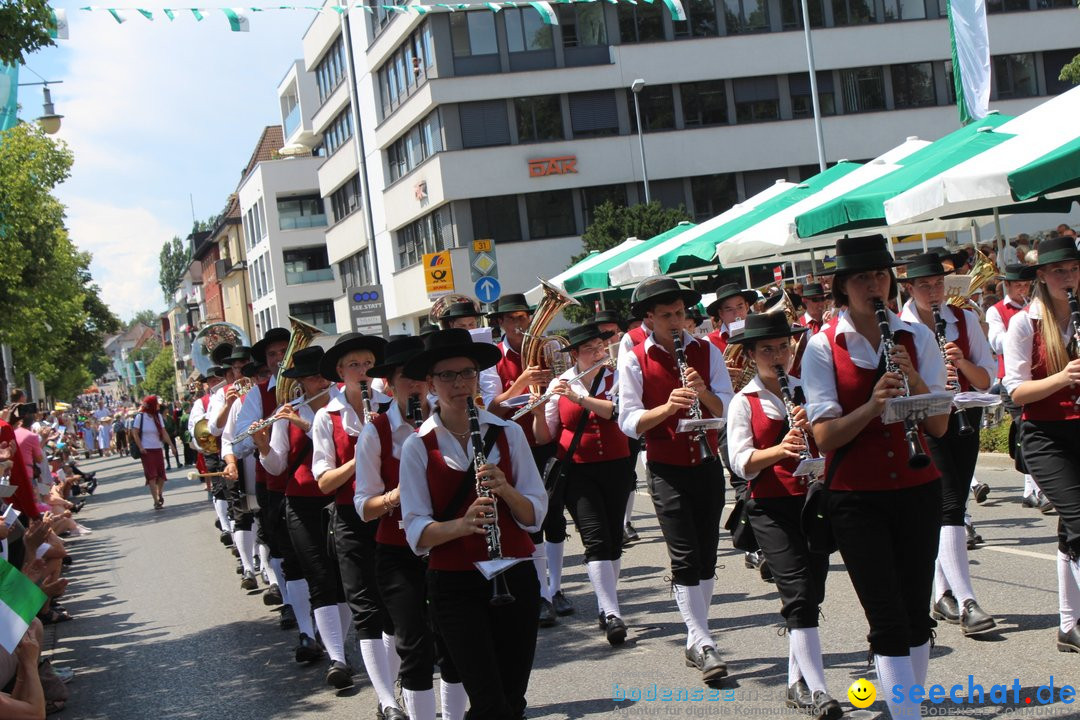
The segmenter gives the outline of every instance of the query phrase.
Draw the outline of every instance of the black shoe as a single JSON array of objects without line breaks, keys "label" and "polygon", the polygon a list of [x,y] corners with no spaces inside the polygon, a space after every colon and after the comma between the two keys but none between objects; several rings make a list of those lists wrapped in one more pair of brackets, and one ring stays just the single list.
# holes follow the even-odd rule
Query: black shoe
[{"label": "black shoe", "polygon": [[1040,512],[1045,515],[1054,512],[1054,508],[1051,502],[1046,497],[1046,496],[1040,492],[1037,506]]},{"label": "black shoe", "polygon": [[768,563],[762,555],[762,559],[758,568],[761,578],[764,582],[773,583],[775,582],[774,576]]},{"label": "black shoe", "polygon": [[382,708],[383,720],[409,720],[407,714],[399,708],[391,707],[391,708]]},{"label": "black shoe", "polygon": [[759,551],[754,551],[744,553],[744,567],[747,569],[757,569],[763,561],[763,557]]},{"label": "black shoe", "polygon": [[326,680],[327,684],[339,690],[353,686],[353,676],[352,669],[347,665],[339,661],[335,661],[331,665],[327,673]]},{"label": "black shoe", "polygon": [[843,716],[843,711],[839,703],[825,692],[820,690],[813,693],[812,708],[813,706],[815,720],[834,720]]},{"label": "black shoe", "polygon": [[221,528],[220,521],[219,519],[215,519],[214,524],[215,528],[219,530],[220,532]]},{"label": "black shoe", "polygon": [[274,606],[283,604],[283,598],[278,585],[276,584],[271,584],[266,592],[263,596],[263,601],[266,606]]},{"label": "black shoe", "polygon": [[810,689],[802,678],[801,678],[788,688],[786,706],[793,709],[807,709],[813,706],[813,698]]},{"label": "black shoe", "polygon": [[631,523],[627,522],[624,527],[624,538],[629,542],[634,542],[639,541],[640,537],[638,533]]},{"label": "black shoe", "polygon": [[220,542],[226,547],[233,546],[233,542],[231,533],[224,531],[222,531],[219,537]]},{"label": "black shoe", "polygon": [[240,556],[238,546],[237,548],[234,544],[229,548],[233,556],[239,560]]},{"label": "black shoe", "polygon": [[551,602],[541,597],[539,616],[539,627],[553,627],[557,622],[556,614]]},{"label": "black shoe", "polygon": [[1059,652],[1074,653],[1080,653],[1080,625],[1076,625],[1067,633],[1063,633],[1059,628],[1057,636],[1057,648]]},{"label": "black shoe", "polygon": [[295,614],[291,606],[287,605],[283,605],[281,608],[279,622],[279,627],[283,630],[288,630],[296,628],[298,624],[296,618]]},{"label": "black shoe", "polygon": [[701,670],[703,665],[703,657],[697,646],[685,649],[685,662],[686,666]]},{"label": "black shoe", "polygon": [[975,530],[973,524],[965,524],[967,550],[975,550],[979,544],[984,542],[982,538]]},{"label": "black shoe", "polygon": [[573,614],[575,610],[573,606],[560,590],[554,594],[552,602],[556,615],[561,616],[565,616]]},{"label": "black shoe", "polygon": [[727,676],[727,665],[720,657],[715,647],[707,646],[702,649],[702,666],[701,668],[703,681],[707,683]]},{"label": "black shoe", "polygon": [[960,624],[960,612],[958,603],[951,591],[947,591],[940,599],[934,603],[931,614],[933,619],[943,621],[950,624]]},{"label": "black shoe", "polygon": [[601,609],[598,613],[598,623],[600,631],[605,631],[607,627],[606,618],[606,613]]},{"label": "black shoe", "polygon": [[246,590],[253,590],[257,589],[258,585],[255,574],[252,572],[244,572],[242,578],[241,585],[241,589]]},{"label": "black shoe", "polygon": [[244,575],[244,571],[242,563],[239,559],[237,559],[236,570],[236,574]]},{"label": "black shoe", "polygon": [[990,490],[990,485],[979,481],[972,489],[973,496],[977,504],[982,504],[988,497]]},{"label": "black shoe", "polygon": [[295,649],[295,662],[302,663],[313,662],[322,658],[323,653],[313,638],[305,634],[301,633],[299,637],[299,643]]},{"label": "black shoe", "polygon": [[1021,503],[1024,508],[1034,508],[1039,507],[1040,493],[1032,493],[1034,494],[1023,496]]},{"label": "black shoe", "polygon": [[623,644],[627,634],[627,628],[622,619],[614,615],[609,615],[606,619],[606,636],[610,645],[614,646]]},{"label": "black shoe", "polygon": [[964,602],[960,618],[960,624],[964,635],[968,636],[986,632],[995,628],[997,624],[992,617],[981,609],[974,599],[969,599]]},{"label": "black shoe", "polygon": [[260,574],[262,571],[262,565],[261,560],[257,554],[253,559],[253,569],[256,574]]}]

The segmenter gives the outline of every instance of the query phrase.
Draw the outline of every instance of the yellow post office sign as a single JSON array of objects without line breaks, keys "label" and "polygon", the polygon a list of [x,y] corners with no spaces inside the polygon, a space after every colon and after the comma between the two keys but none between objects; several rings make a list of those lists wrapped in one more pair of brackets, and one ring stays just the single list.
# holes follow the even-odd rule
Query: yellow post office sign
[{"label": "yellow post office sign", "polygon": [[424,276],[427,295],[431,298],[451,293],[455,290],[450,251],[442,251],[444,252],[424,254],[423,259]]}]

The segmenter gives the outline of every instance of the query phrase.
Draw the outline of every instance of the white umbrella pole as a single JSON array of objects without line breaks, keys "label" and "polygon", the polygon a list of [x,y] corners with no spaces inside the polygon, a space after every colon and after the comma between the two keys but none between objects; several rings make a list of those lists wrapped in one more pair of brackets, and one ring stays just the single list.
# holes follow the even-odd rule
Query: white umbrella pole
[{"label": "white umbrella pole", "polygon": [[[897,312],[899,313],[902,307],[902,301],[900,287],[900,283],[896,282],[896,296]],[[891,236],[887,236],[887,245],[889,251],[895,262],[896,258],[896,251],[893,244],[894,240]]]},{"label": "white umbrella pole", "polygon": [[805,43],[807,55],[811,96],[820,172],[827,170],[820,106],[817,85],[816,68],[809,22],[808,0],[801,0],[801,6]]},{"label": "white umbrella pole", "polygon": [[816,254],[814,248],[810,248],[810,261],[811,265],[810,274],[816,278],[817,274],[817,267]]},{"label": "white umbrella pole", "polygon": [[746,288],[751,288],[751,278],[749,269],[749,265],[744,265],[745,285]]},{"label": "white umbrella pole", "polygon": [[[995,228],[995,246],[999,259],[1003,253],[1004,243],[1004,235],[998,208],[994,208],[993,213]],[[1000,266],[1003,271],[1005,266]]]},{"label": "white umbrella pole", "polygon": [[795,260],[791,260],[792,280],[793,284],[797,283],[798,276],[797,271]]},{"label": "white umbrella pole", "polygon": [[927,238],[925,233],[921,233],[922,245],[922,249],[924,253],[928,253],[928,243]]}]

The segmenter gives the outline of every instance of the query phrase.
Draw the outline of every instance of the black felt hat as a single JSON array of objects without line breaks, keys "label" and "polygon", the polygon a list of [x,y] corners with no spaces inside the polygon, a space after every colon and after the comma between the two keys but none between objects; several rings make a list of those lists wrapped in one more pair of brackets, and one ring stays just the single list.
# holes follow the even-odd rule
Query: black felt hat
[{"label": "black felt hat", "polygon": [[266,358],[265,353],[267,345],[278,342],[283,342],[288,343],[291,338],[291,334],[289,330],[281,327],[275,327],[267,331],[262,338],[251,347],[251,355],[257,362],[266,363]]},{"label": "black felt hat", "polygon": [[702,297],[700,293],[682,285],[672,278],[664,277],[656,277],[641,281],[633,292],[631,300],[631,309],[635,316],[641,318],[653,307],[658,304],[666,304],[681,299],[688,308],[698,303]]},{"label": "black felt hat", "polygon": [[615,333],[608,331],[600,331],[599,327],[594,323],[590,322],[571,329],[567,335],[569,343],[566,347],[560,349],[561,352],[567,352],[575,350],[583,344],[597,338],[606,340],[614,336]]},{"label": "black felt hat", "polygon": [[598,324],[609,323],[613,323],[623,327],[624,321],[615,310],[599,310],[589,322]]},{"label": "black felt hat", "polygon": [[403,369],[404,374],[408,377],[419,380],[425,379],[435,365],[442,360],[458,357],[466,357],[475,361],[479,370],[494,366],[501,358],[502,354],[497,346],[484,342],[474,342],[468,330],[459,328],[440,330],[425,337],[425,349],[406,362]]},{"label": "black felt hat", "polygon": [[757,313],[747,317],[741,331],[735,333],[728,339],[728,343],[740,343],[772,339],[797,335],[807,331],[806,327],[789,325],[785,314],[780,312],[772,313]]},{"label": "black felt hat", "polygon": [[396,367],[403,365],[425,349],[425,344],[423,339],[419,337],[404,336],[389,342],[386,347],[384,359],[382,363],[369,369],[367,375],[371,377],[387,378],[391,377]]},{"label": "black felt hat", "polygon": [[719,309],[722,303],[726,300],[733,297],[740,296],[750,305],[758,301],[758,294],[756,290],[741,288],[739,284],[735,283],[730,283],[718,287],[716,291],[716,297],[705,310],[710,317],[717,317],[719,313]]},{"label": "black felt hat", "polygon": [[340,382],[341,380],[336,368],[338,361],[347,354],[354,351],[368,350],[374,354],[376,365],[382,362],[383,353],[387,343],[383,338],[373,335],[366,335],[354,332],[342,335],[329,350],[326,350],[320,363],[320,373],[326,378],[335,382]]},{"label": "black felt hat", "polygon": [[915,256],[906,262],[906,273],[900,280],[912,280],[920,278],[943,276],[953,272],[944,266],[942,257],[935,253],[929,252]]},{"label": "black felt hat", "polygon": [[835,251],[835,268],[822,271],[818,274],[827,275],[849,273],[892,268],[899,264],[893,257],[889,251],[886,238],[882,235],[873,235],[857,237],[843,237],[837,241]]},{"label": "black felt hat", "polygon": [[814,282],[812,283],[808,283],[803,286],[802,298],[808,298],[813,299],[826,297],[827,293],[821,283]]},{"label": "black felt hat", "polygon": [[1030,277],[1025,277],[1024,268],[1027,266],[1020,264],[1011,264],[1006,266],[1004,275],[999,277],[998,279],[1009,281],[1017,281],[1030,280]]},{"label": "black felt hat", "polygon": [[237,362],[244,362],[246,365],[251,359],[251,351],[249,347],[243,346],[237,346],[231,349],[231,354],[230,354],[222,360],[223,364],[230,365]]},{"label": "black felt hat", "polygon": [[311,345],[295,352],[292,356],[292,366],[282,372],[283,377],[294,379],[320,375],[320,363],[325,354],[324,350],[321,346]]},{"label": "black felt hat", "polygon": [[440,322],[452,319],[471,317],[481,317],[485,314],[476,309],[475,305],[470,301],[454,302],[447,306],[439,318]]},{"label": "black felt hat", "polygon": [[254,360],[245,364],[240,372],[244,377],[253,378],[257,375],[260,369],[265,367],[265,362],[259,362]]},{"label": "black felt hat", "polygon": [[1036,277],[1036,270],[1040,267],[1059,262],[1080,260],[1080,251],[1076,246],[1076,239],[1068,236],[1060,236],[1055,238],[1049,238],[1040,242],[1037,249],[1037,261],[1032,265],[1025,265],[1021,273],[1023,279],[1032,279]]},{"label": "black felt hat", "polygon": [[210,377],[222,377],[225,375],[226,369],[218,365],[212,365],[207,369],[206,373],[206,377],[207,381]]},{"label": "black felt hat", "polygon": [[431,324],[425,320],[421,325],[418,333],[419,337],[423,338],[430,334],[439,331],[439,326]]},{"label": "black felt hat", "polygon": [[498,300],[494,309],[488,314],[494,317],[506,313],[523,311],[529,313],[533,313],[533,308],[530,307],[523,293],[513,293],[502,295]]}]

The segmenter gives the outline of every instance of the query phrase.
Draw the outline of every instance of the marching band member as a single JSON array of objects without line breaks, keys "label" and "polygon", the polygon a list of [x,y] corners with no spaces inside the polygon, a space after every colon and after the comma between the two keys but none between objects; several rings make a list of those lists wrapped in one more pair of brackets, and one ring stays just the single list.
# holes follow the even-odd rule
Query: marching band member
[{"label": "marching band member", "polygon": [[399,657],[395,651],[392,622],[379,596],[375,568],[375,539],[378,523],[362,521],[354,504],[356,469],[356,443],[362,429],[390,400],[363,387],[370,382],[367,370],[381,362],[386,342],[383,338],[357,333],[348,333],[340,337],[332,348],[326,351],[320,363],[321,375],[333,382],[343,383],[343,387],[332,393],[330,401],[316,416],[313,431],[313,471],[322,493],[335,495],[332,532],[347,605],[341,605],[340,630],[343,642],[350,617],[356,629],[365,668],[379,699],[381,713],[399,709],[393,691]]},{"label": "marching band member", "polygon": [[[600,364],[609,359],[608,344],[614,333],[601,331],[596,324],[590,323],[570,330],[568,337],[569,343],[562,351],[570,354],[574,364],[548,386],[552,396],[545,405],[544,414],[534,417],[534,431],[539,441],[557,440],[560,463],[557,480],[563,486],[555,495],[564,497],[584,545],[587,572],[598,601],[600,629],[604,631],[611,646],[622,644],[627,634],[618,601],[617,585],[621,562],[624,515],[628,497],[633,492],[634,480],[627,468],[630,458],[629,442],[618,426],[614,399],[616,388],[614,369]],[[589,373],[575,380],[576,376],[591,369]]]},{"label": "marching band member", "polygon": [[805,415],[802,387],[798,378],[786,378],[794,413],[787,408],[777,368],[786,372],[793,360],[792,339],[807,331],[806,327],[790,327],[783,312],[748,316],[744,329],[729,340],[741,344],[759,371],[734,398],[728,413],[728,444],[733,471],[750,483],[746,511],[756,539],[772,570],[782,604],[781,613],[785,620],[789,643],[788,706],[813,710],[815,718],[838,718],[843,714],[838,702],[827,693],[818,628],[819,607],[823,603],[829,560],[828,554],[811,552],[801,525],[801,513],[807,491],[807,478],[794,475],[802,457],[814,455],[816,448],[805,445],[810,430]]},{"label": "marching band member", "polygon": [[247,498],[255,496],[255,462],[250,453],[244,454],[242,450],[233,448],[232,439],[236,431],[236,418],[244,401],[251,393],[243,390],[251,380],[244,370],[251,360],[250,348],[238,345],[224,361],[229,370],[225,379],[231,380],[225,391],[224,403],[215,417],[213,404],[210,410],[210,432],[220,436],[221,455],[225,465],[223,472],[231,511],[234,543],[239,553],[242,568],[241,589],[254,591],[258,586],[254,570],[256,537],[255,528],[255,515]]},{"label": "marching band member", "polygon": [[1077,442],[1080,417],[1080,394],[1077,389],[1080,378],[1080,358],[1078,352],[1080,309],[1074,302],[1080,286],[1080,255],[1071,236],[1046,239],[1040,243],[1036,265],[1025,268],[1024,274],[1035,279],[1033,296],[1028,307],[1013,316],[1004,342],[1005,370],[1004,386],[1016,404],[1023,406],[1021,438],[1024,461],[1041,489],[1058,513],[1058,550],[1057,561],[1060,622],[1056,647],[1063,652],[1080,652],[1080,522],[1080,449]]},{"label": "marching band member", "polygon": [[722,352],[725,352],[732,331],[731,326],[738,321],[745,320],[750,313],[751,305],[759,300],[759,296],[756,290],[740,288],[739,284],[731,283],[719,287],[716,292],[716,298],[706,309],[707,314],[713,319],[715,329],[707,335],[708,340]]},{"label": "marching band member", "polygon": [[[478,320],[482,315],[472,302],[463,301],[449,305],[440,317],[441,329],[462,328],[472,331],[479,327]],[[487,368],[481,372],[479,380],[480,394],[486,408],[492,408],[496,396],[503,390],[501,378],[495,368]]]},{"label": "marching band member", "polygon": [[[718,434],[712,429],[697,443],[695,433],[676,433],[677,423],[697,404],[703,418],[721,418],[733,394],[722,353],[707,341],[693,338],[682,329],[686,308],[700,301],[700,294],[666,277],[637,289],[634,310],[654,327],[645,341],[619,357],[619,426],[628,437],[646,436],[650,490],[670,558],[675,596],[688,631],[685,655],[687,665],[700,669],[706,683],[728,674],[708,629],[708,614],[713,592],[720,518],[724,496],[723,469],[716,459]],[[684,374],[678,370],[674,337],[679,332],[687,364]]]},{"label": "marching band member", "polygon": [[[195,426],[208,415],[213,398],[225,385],[225,369],[216,364],[207,369],[205,380],[205,393],[193,403],[189,416],[188,427],[192,448],[196,450],[196,467],[198,473],[203,474],[222,471],[224,467],[219,454],[207,454],[196,442]],[[220,540],[226,546],[232,545],[232,526],[224,490],[225,484],[221,477],[205,478],[205,487],[210,496],[218,519],[217,524],[221,533]]]},{"label": "marching band member", "polygon": [[825,322],[824,316],[828,306],[828,297],[822,284],[818,282],[804,284],[801,297],[805,311],[797,320],[798,324],[808,329],[810,337],[820,332]]},{"label": "marching band member", "polygon": [[[437,408],[402,446],[399,489],[406,538],[416,555],[428,554],[428,598],[430,611],[464,686],[470,702],[469,718],[480,720],[524,717],[526,694],[535,651],[540,597],[537,576],[528,563],[517,563],[497,576],[515,600],[508,604],[492,605],[493,585],[473,564],[489,558],[485,526],[498,520],[500,553],[505,558],[530,558],[534,547],[528,534],[540,528],[547,505],[547,496],[521,426],[476,408],[484,448],[477,448],[471,439],[468,402],[476,394],[479,371],[495,364],[503,354],[496,346],[473,342],[466,331],[452,328],[429,335],[424,350],[405,364],[404,375],[429,383],[437,399]],[[477,497],[477,478],[493,497]],[[487,463],[473,467],[480,452]]]},{"label": "marching band member", "polygon": [[[432,631],[428,615],[426,585],[427,563],[409,548],[400,511],[399,469],[403,442],[414,434],[418,424],[431,413],[428,404],[429,385],[424,381],[411,379],[403,375],[402,366],[425,348],[419,337],[405,337],[387,344],[384,362],[368,370],[368,377],[387,378],[395,400],[388,410],[363,427],[356,449],[356,491],[353,503],[364,522],[377,521],[375,565],[379,591],[393,622],[396,650],[401,659],[400,677],[405,708],[411,720],[435,720],[436,704],[432,678],[432,669],[437,659],[440,669],[443,718],[459,720],[465,715],[466,695],[455,668]],[[400,717],[391,713],[385,717]]]},{"label": "marching band member", "polygon": [[[835,538],[870,626],[869,640],[881,686],[925,684],[932,624],[929,614],[942,508],[939,473],[931,463],[914,470],[909,463],[905,427],[900,424],[884,426],[879,418],[888,398],[905,395],[905,383],[913,396],[945,389],[945,367],[932,332],[920,324],[905,323],[889,310],[884,310],[894,343],[884,341],[874,305],[895,295],[894,261],[882,235],[839,239],[832,291],[836,306],[845,308],[825,329],[810,340],[803,361],[802,384],[808,395],[807,413],[817,445],[826,455],[827,509]],[[948,428],[947,414],[926,418],[910,431],[921,448],[921,430],[940,438]],[[893,717],[918,717],[918,703],[885,698]],[[886,371],[893,363],[902,373]],[[882,352],[892,344],[891,357]]]},{"label": "marching band member", "polygon": [[[960,625],[965,636],[986,632],[996,627],[995,620],[978,606],[969,575],[968,549],[964,526],[967,500],[979,453],[979,440],[982,412],[979,407],[967,410],[956,410],[950,415],[947,432],[940,438],[929,437],[927,442],[934,464],[940,473],[943,508],[937,561],[935,566],[934,619]],[[899,319],[910,324],[922,324],[936,333],[935,306],[945,324],[944,351],[948,358],[947,368],[961,391],[988,391],[995,366],[989,344],[974,313],[946,305],[944,277],[948,272],[936,253],[924,253],[909,260],[903,282],[911,298],[904,306]],[[964,413],[971,430],[969,435],[960,435],[960,413]]]}]

